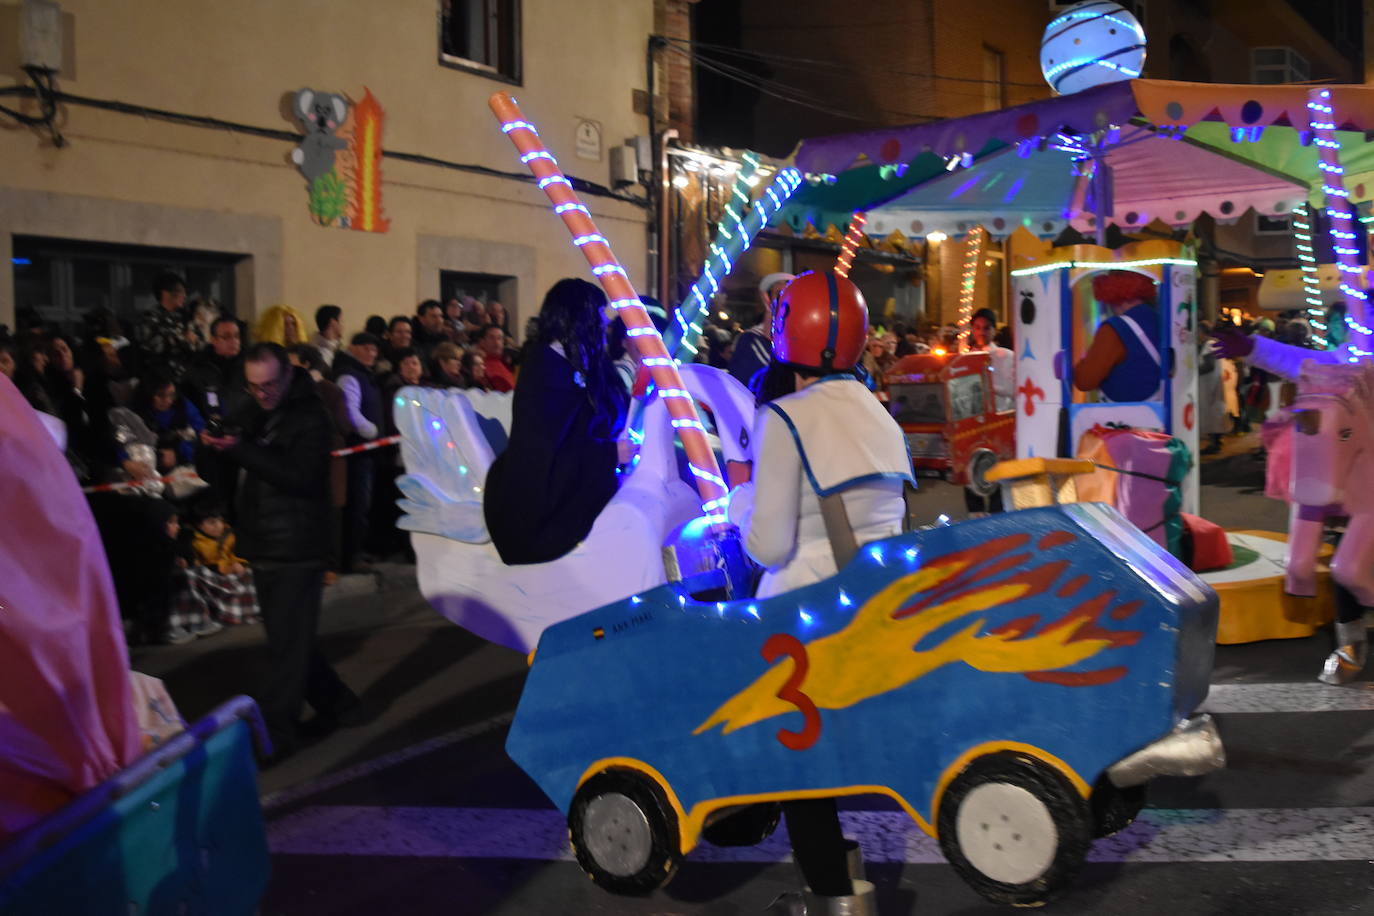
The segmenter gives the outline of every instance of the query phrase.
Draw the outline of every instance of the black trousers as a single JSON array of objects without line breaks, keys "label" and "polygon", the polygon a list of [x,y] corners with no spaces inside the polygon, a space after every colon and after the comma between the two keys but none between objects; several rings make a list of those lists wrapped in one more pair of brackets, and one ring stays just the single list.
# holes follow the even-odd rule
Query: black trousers
[{"label": "black trousers", "polygon": [[372,456],[366,452],[347,457],[347,493],[343,516],[341,571],[351,572],[359,555],[364,549],[368,536],[375,470]]},{"label": "black trousers", "polygon": [[783,809],[795,860],[807,884],[815,894],[823,896],[847,896],[853,894],[853,886],[849,875],[847,848],[839,821],[836,803],[833,797],[784,802]]},{"label": "black trousers", "polygon": [[253,573],[268,644],[270,667],[258,700],[273,741],[283,750],[295,743],[295,730],[303,701],[308,702],[318,715],[329,715],[352,693],[318,649],[316,637],[322,598],[324,564],[320,562],[290,563],[253,563]]}]

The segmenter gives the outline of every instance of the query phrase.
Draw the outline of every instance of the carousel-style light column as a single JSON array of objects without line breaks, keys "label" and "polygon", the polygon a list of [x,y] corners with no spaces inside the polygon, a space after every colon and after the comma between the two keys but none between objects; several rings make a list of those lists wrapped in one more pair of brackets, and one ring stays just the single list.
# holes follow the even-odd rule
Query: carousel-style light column
[{"label": "carousel-style light column", "polygon": [[[738,234],[744,233],[743,217],[750,203],[750,189],[756,180],[754,176],[759,166],[758,155],[750,151],[745,151],[714,237],[708,248],[708,255],[698,285],[706,279],[715,291],[719,289],[719,281],[733,269],[732,261],[725,255],[725,245]],[[674,312],[676,324],[670,326],[665,336],[665,346],[670,354],[677,354],[679,341],[685,341],[684,345],[694,356],[697,352],[695,341],[702,331],[699,321],[705,310],[704,297],[699,295],[685,300],[680,308]],[[713,276],[713,270],[722,270],[719,277]]]},{"label": "carousel-style light column", "polygon": [[866,213],[861,211],[855,211],[848,226],[834,270],[837,275],[847,278],[851,267],[866,224]]},{"label": "carousel-style light column", "polygon": [[1369,327],[1371,320],[1368,291],[1357,286],[1363,286],[1358,259],[1360,250],[1355,247],[1360,229],[1357,222],[1357,216],[1344,183],[1344,169],[1339,161],[1341,145],[1338,138],[1330,89],[1315,88],[1309,91],[1309,125],[1319,152],[1319,168],[1324,172],[1323,187],[1336,265],[1341,274],[1340,288],[1348,297],[1346,321],[1349,331],[1349,349],[1351,362],[1374,355],[1374,330]]},{"label": "carousel-style light column", "polygon": [[[722,244],[712,244],[703,270],[679,309],[678,325],[669,328],[668,349],[673,356],[680,359],[684,349],[696,354],[695,342],[703,331],[698,319],[709,309],[709,300],[720,288],[720,283],[733,269],[735,262],[751,245],[753,240],[782,208],[803,181],[801,173],[793,167],[779,171],[770,185],[754,203],[746,216],[732,227],[732,202],[719,228],[727,234]],[[722,241],[718,232],[717,242]]]},{"label": "carousel-style light column", "polygon": [[526,120],[514,99],[508,93],[498,92],[489,97],[489,106],[501,123],[501,128],[521,154],[520,158],[536,178],[591,267],[627,327],[629,341],[649,371],[671,417],[673,427],[682,442],[708,518],[717,525],[724,525],[723,506],[728,490],[693,403],[660,336],[644,308],[622,265],[618,262],[606,238],[599,233],[588,212],[530,122]]},{"label": "carousel-style light column", "polygon": [[1309,324],[1315,331],[1314,338],[1324,348],[1329,345],[1326,336],[1328,329],[1325,323],[1313,242],[1311,217],[1307,205],[1301,204],[1293,210],[1293,221],[1295,244],[1300,263],[1306,309],[1309,319]]},{"label": "carousel-style light column", "polygon": [[976,283],[986,237],[986,230],[981,226],[975,226],[966,237],[966,254],[963,266],[959,296],[959,328],[955,352],[961,352],[966,349],[976,292]]}]

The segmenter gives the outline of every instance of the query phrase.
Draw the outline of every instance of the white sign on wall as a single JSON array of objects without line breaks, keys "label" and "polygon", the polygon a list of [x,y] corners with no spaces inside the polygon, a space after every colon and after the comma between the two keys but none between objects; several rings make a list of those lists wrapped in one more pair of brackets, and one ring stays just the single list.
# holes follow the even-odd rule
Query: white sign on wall
[{"label": "white sign on wall", "polygon": [[599,122],[587,119],[583,119],[578,121],[575,133],[575,152],[578,158],[594,161],[601,161],[603,152],[602,141],[602,129]]}]

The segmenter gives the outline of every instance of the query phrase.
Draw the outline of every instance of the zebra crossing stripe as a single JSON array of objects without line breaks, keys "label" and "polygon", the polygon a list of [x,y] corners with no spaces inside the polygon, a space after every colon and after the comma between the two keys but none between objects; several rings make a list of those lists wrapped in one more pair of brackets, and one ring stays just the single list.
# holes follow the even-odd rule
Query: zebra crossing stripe
[{"label": "zebra crossing stripe", "polygon": [[[571,860],[566,820],[555,810],[484,808],[318,806],[302,808],[269,824],[270,851],[279,855],[377,856],[468,859]],[[1117,835],[1097,841],[1087,857],[1090,862],[1115,863],[1369,861],[1374,855],[1374,807],[1288,809],[1146,809],[1133,825]],[[847,835],[858,839],[868,862],[929,864],[945,862],[937,844],[901,812],[857,811],[840,813]],[[702,843],[688,858],[700,862],[784,862],[791,857],[784,830],[779,830],[765,842],[754,847],[720,848]]]},{"label": "zebra crossing stripe", "polygon": [[1358,682],[1349,686],[1337,687],[1314,682],[1308,683],[1231,684],[1212,685],[1201,711],[1219,714],[1364,711],[1374,710],[1374,682]]}]

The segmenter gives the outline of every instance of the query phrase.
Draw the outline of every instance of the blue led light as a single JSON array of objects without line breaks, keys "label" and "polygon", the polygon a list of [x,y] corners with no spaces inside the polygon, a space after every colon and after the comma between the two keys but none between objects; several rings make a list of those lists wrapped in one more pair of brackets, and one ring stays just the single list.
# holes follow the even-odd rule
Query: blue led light
[{"label": "blue led light", "polygon": [[441,429],[441,423],[437,420],[433,420],[431,423],[432,428],[437,431]]},{"label": "blue led light", "polygon": [[868,549],[869,556],[875,561],[882,565],[884,561],[884,557],[883,550],[881,545],[876,544],[870,546]]},{"label": "blue led light", "polygon": [[615,273],[624,276],[628,276],[624,268],[618,264],[606,264],[592,268],[593,275],[599,276]]},{"label": "blue led light", "polygon": [[751,603],[746,606],[746,612],[748,613],[756,619],[761,619],[757,604]]},{"label": "blue led light", "polygon": [[552,154],[546,150],[537,150],[523,155],[519,158],[522,164],[527,164],[532,161],[538,159],[544,159],[556,164],[556,161]]},{"label": "blue led light", "polygon": [[814,619],[812,615],[804,609],[799,609],[798,615],[803,624],[810,627],[814,622]]},{"label": "blue led light", "polygon": [[538,187],[542,190],[553,184],[562,184],[571,187],[571,182],[565,177],[561,175],[557,175],[544,178],[538,181]]},{"label": "blue led light", "polygon": [[846,607],[851,607],[853,603],[845,591],[841,589],[838,595],[838,599],[841,606]]},{"label": "blue led light", "polygon": [[573,238],[574,245],[581,247],[588,244],[599,243],[608,245],[608,241],[601,234],[589,234]]},{"label": "blue led light", "polygon": [[555,206],[554,213],[561,215],[566,212],[573,211],[577,211],[589,216],[589,212],[585,206],[579,203],[566,203]]}]

